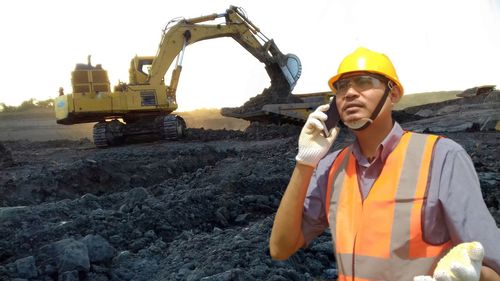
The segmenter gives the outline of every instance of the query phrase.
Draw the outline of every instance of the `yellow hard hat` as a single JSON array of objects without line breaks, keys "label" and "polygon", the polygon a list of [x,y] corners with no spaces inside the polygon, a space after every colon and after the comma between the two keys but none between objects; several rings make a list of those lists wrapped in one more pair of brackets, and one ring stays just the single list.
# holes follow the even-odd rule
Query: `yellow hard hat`
[{"label": "yellow hard hat", "polygon": [[381,75],[387,78],[397,85],[400,90],[400,95],[402,96],[404,91],[403,87],[399,80],[394,67],[389,58],[384,54],[373,51],[363,47],[359,47],[352,53],[346,56],[340,64],[336,75],[329,79],[329,86],[335,95],[336,91],[333,85],[342,75],[354,72],[363,71]]}]

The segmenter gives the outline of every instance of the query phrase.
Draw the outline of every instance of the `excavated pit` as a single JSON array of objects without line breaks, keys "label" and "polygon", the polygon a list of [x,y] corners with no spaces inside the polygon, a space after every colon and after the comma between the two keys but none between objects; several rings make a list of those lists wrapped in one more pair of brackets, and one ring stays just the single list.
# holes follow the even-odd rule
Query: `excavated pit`
[{"label": "excavated pit", "polygon": [[[305,249],[283,262],[271,260],[268,253],[268,241],[275,213],[294,167],[300,126],[253,124],[244,131],[188,129],[186,140],[171,142],[156,140],[97,150],[87,138],[77,141],[64,140],[40,142],[28,141],[4,141],[0,143],[2,169],[0,176],[0,280],[127,280],[335,280],[336,272],[330,235],[326,232]],[[498,226],[500,222],[500,204],[498,148],[499,132],[492,130],[478,131],[477,126],[456,131],[439,133],[462,145],[470,155],[479,176],[484,199]],[[498,111],[498,103],[494,100],[487,103],[482,100],[475,101],[480,107],[471,109],[471,99],[407,109],[399,118],[404,129],[435,131],[450,122],[464,122],[472,115],[477,123],[492,107]],[[354,139],[344,128],[332,149],[340,148]],[[434,113],[425,117],[427,108]]]}]

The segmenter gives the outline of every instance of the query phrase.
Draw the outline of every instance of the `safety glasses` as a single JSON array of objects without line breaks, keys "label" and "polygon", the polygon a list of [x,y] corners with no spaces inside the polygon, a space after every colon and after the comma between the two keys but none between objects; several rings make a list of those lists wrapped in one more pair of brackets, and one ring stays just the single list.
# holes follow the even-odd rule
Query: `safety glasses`
[{"label": "safety glasses", "polygon": [[332,85],[336,90],[336,95],[341,96],[345,95],[350,87],[352,87],[358,91],[364,91],[376,88],[379,88],[386,83],[387,83],[387,79],[384,79],[384,77],[378,75],[366,74],[361,75],[339,79]]}]

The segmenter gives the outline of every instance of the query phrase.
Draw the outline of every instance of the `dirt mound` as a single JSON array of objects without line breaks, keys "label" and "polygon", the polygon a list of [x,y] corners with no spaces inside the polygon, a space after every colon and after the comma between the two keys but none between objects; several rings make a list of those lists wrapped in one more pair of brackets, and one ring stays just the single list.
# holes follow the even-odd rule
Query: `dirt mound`
[{"label": "dirt mound", "polygon": [[405,126],[409,129],[414,131],[438,134],[467,131],[472,132],[494,130],[497,123],[500,119],[500,92],[496,91],[492,91],[487,94],[450,100],[431,104],[406,108],[400,112],[402,117],[406,118]]},{"label": "dirt mound", "polygon": [[264,89],[264,91],[259,95],[253,97],[244,103],[242,107],[238,107],[239,112],[249,112],[256,111],[261,109],[263,105],[269,104],[288,103],[299,103],[303,102],[300,98],[296,97],[291,94],[289,86],[281,84],[283,85],[273,85],[269,88]]},{"label": "dirt mound", "polygon": [[301,131],[301,127],[296,125],[288,124],[279,125],[275,124],[268,124],[256,122],[252,122],[246,129],[245,132],[248,139],[255,140],[259,140],[279,138],[298,137]]},{"label": "dirt mound", "polygon": [[303,103],[302,99],[292,95],[290,87],[288,83],[281,76],[273,75],[271,81],[271,87],[264,89],[262,93],[254,97],[253,97],[243,104],[243,106],[231,108],[221,108],[221,115],[228,117],[241,118],[242,116],[247,117],[254,115],[258,115],[264,105],[269,104],[298,103]]}]

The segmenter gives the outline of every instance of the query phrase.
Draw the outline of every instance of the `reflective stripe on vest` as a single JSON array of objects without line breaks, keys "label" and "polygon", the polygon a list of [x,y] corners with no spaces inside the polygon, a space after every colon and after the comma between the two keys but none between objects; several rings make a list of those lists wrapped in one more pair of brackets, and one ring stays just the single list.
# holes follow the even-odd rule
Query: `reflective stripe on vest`
[{"label": "reflective stripe on vest", "polygon": [[431,273],[436,263],[451,245],[449,241],[441,245],[431,245],[422,240],[421,215],[423,204],[426,198],[426,192],[433,149],[437,136],[406,132],[396,147],[387,158],[383,168],[364,201],[362,199],[358,183],[356,169],[356,161],[350,147],[343,150],[334,162],[329,172],[326,211],[331,230],[339,273],[339,280],[377,280],[396,281],[413,280],[413,276]]}]

